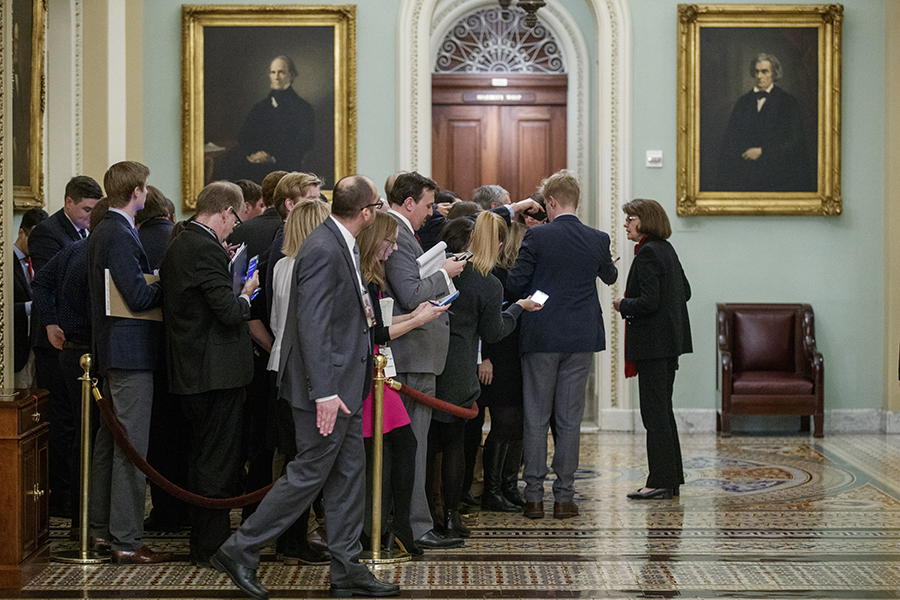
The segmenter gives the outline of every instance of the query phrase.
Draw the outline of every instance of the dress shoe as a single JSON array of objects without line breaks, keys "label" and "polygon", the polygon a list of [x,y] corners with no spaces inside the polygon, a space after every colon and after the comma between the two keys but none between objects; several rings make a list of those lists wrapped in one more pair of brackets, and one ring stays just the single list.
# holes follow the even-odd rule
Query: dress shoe
[{"label": "dress shoe", "polygon": [[99,537],[91,537],[91,546],[95,549],[100,550],[111,551],[111,546],[110,542],[106,539]]},{"label": "dress shoe", "polygon": [[627,495],[627,498],[632,499],[644,500],[651,499],[673,499],[673,493],[671,489],[667,488],[652,488],[645,492],[641,492],[641,488]]},{"label": "dress shoe", "polygon": [[554,502],[554,507],[553,514],[554,518],[561,519],[571,518],[579,515],[579,511],[577,506],[572,500],[567,502]]},{"label": "dress shoe", "polygon": [[391,583],[382,581],[372,576],[368,578],[346,584],[338,585],[331,584],[330,589],[330,593],[331,597],[345,598],[354,596],[375,597],[386,597],[399,595],[400,589],[398,585]]},{"label": "dress shoe", "polygon": [[269,596],[268,589],[257,579],[256,570],[237,563],[225,554],[219,549],[210,559],[211,564],[220,572],[229,576],[233,583],[245,593],[258,600],[267,600]]},{"label": "dress shoe", "polygon": [[447,549],[460,547],[464,545],[464,539],[456,537],[449,537],[441,535],[433,529],[432,529],[418,539],[416,543],[420,548],[429,549]]},{"label": "dress shoe", "polygon": [[448,537],[457,538],[467,538],[471,536],[471,531],[464,523],[458,510],[446,510],[444,517],[444,535]]},{"label": "dress shoe", "polygon": [[310,546],[317,549],[322,552],[328,551],[327,533],[324,527],[320,526],[307,535],[307,539]]},{"label": "dress shoe", "polygon": [[544,509],[542,501],[534,502],[530,502],[526,501],[523,509],[523,513],[526,518],[534,519],[544,518]]},{"label": "dress shoe", "polygon": [[111,553],[111,562],[117,564],[152,564],[173,561],[175,556],[172,553],[164,552],[159,553],[152,551],[148,546],[144,545],[138,549],[131,551],[125,551],[113,550]]},{"label": "dress shoe", "polygon": [[283,561],[285,566],[296,566],[300,564],[313,565],[329,565],[331,560],[330,555],[310,546],[306,548],[296,551],[286,550],[283,555]]}]

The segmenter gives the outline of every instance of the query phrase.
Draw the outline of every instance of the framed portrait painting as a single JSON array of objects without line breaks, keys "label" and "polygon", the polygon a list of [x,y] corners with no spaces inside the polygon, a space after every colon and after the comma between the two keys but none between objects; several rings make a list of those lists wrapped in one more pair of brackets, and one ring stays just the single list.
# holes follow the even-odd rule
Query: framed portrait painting
[{"label": "framed portrait painting", "polygon": [[46,6],[44,0],[13,0],[12,5],[12,158],[14,208],[23,210],[44,205],[43,182],[43,126],[44,104],[44,61]]},{"label": "framed portrait painting", "polygon": [[302,171],[316,174],[325,181],[322,191],[329,196],[336,180],[356,170],[356,6],[350,5],[182,5],[182,68],[183,110],[182,203],[185,211],[193,211],[198,193],[209,181],[249,179],[258,183],[271,171]]},{"label": "framed portrait painting", "polygon": [[840,181],[841,45],[842,5],[679,5],[677,176],[677,212],[679,216],[718,215],[839,215],[842,211]]}]

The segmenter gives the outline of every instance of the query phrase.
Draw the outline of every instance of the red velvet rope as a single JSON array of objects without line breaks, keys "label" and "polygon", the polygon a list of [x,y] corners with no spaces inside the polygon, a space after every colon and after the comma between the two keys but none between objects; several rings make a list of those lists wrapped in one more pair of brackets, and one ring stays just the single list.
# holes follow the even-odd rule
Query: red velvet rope
[{"label": "red velvet rope", "polygon": [[108,399],[100,397],[97,401],[103,421],[112,434],[117,445],[130,461],[152,482],[171,495],[194,506],[211,509],[227,509],[238,508],[261,501],[274,484],[247,494],[233,498],[219,499],[207,498],[187,491],[177,486],[158,473],[133,447],[128,439],[125,431],[114,412]]},{"label": "red velvet rope", "polygon": [[429,395],[423,393],[395,380],[390,379],[385,383],[400,393],[420,403],[440,411],[456,416],[468,419],[474,418],[478,415],[479,409],[477,403],[473,403],[472,407],[467,409],[438,399]]},{"label": "red velvet rope", "polygon": [[[194,506],[211,509],[230,509],[243,507],[261,501],[274,484],[241,496],[223,499],[207,498],[187,491],[172,483],[156,471],[132,446],[108,399],[99,396],[96,400],[103,421],[111,433],[117,445],[130,461],[153,483],[172,496]],[[425,394],[397,381],[388,380],[387,384],[413,400],[437,410],[467,419],[474,418],[478,413],[477,403],[468,409],[457,406]]]}]

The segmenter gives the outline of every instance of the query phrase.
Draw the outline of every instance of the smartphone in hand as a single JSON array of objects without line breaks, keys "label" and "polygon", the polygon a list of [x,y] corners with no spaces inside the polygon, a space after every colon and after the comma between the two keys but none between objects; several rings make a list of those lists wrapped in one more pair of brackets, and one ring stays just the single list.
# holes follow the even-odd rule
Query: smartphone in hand
[{"label": "smartphone in hand", "polygon": [[531,300],[540,305],[544,305],[549,297],[547,294],[537,289],[531,296]]},{"label": "smartphone in hand", "polygon": [[442,298],[436,301],[431,301],[432,304],[439,307],[445,306],[453,302],[460,294],[459,289],[457,291]]}]

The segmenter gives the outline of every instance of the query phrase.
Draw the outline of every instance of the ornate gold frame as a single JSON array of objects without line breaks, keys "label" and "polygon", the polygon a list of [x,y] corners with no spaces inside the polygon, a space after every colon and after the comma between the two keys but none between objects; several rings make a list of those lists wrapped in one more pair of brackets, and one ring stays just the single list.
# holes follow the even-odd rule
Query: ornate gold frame
[{"label": "ornate gold frame", "polygon": [[[679,19],[677,131],[677,212],[678,216],[727,215],[839,215],[842,211],[840,181],[841,163],[841,35],[843,8],[841,4],[821,5],[705,5],[683,4],[678,7]],[[818,107],[816,172],[818,189],[814,192],[722,192],[700,191],[700,30],[704,27],[778,28],[783,27],[817,28],[818,38]]]},{"label": "ornate gold frame", "polygon": [[341,177],[352,174],[356,171],[357,151],[357,51],[356,46],[357,30],[356,5],[182,5],[182,207],[187,212],[194,211],[196,198],[204,184],[204,100],[203,75],[204,55],[203,50],[204,26],[229,27],[334,27],[335,87],[334,98],[335,174],[323,174],[332,183]]},{"label": "ornate gold frame", "polygon": [[[14,208],[20,210],[44,206],[43,177],[43,122],[45,106],[45,93],[44,52],[45,46],[46,0],[31,0],[33,25],[32,30],[32,45],[30,49],[19,49],[20,54],[29,53],[31,64],[31,94],[30,101],[31,111],[29,143],[30,147],[29,184],[25,186],[21,185],[13,185]],[[14,113],[12,119],[18,118]]]}]

